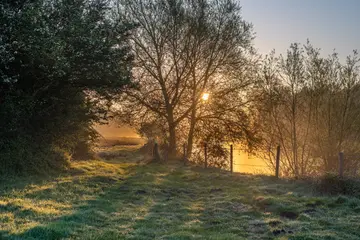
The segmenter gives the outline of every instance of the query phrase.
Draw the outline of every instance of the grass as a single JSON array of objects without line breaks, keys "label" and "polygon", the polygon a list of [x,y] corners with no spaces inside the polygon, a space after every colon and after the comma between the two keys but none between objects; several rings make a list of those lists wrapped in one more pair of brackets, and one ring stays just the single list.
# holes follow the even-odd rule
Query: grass
[{"label": "grass", "polygon": [[143,165],[138,163],[142,157],[135,148],[127,147],[113,148],[108,151],[118,153],[104,160],[97,160],[74,162],[68,172],[54,178],[46,177],[17,178],[2,180],[0,187],[0,239],[107,239],[170,239],[291,239],[295,240],[326,239],[360,239],[360,199],[341,196],[335,197],[318,196],[312,193],[308,184],[284,180],[276,180],[270,177],[235,174],[230,174],[219,170],[185,166],[176,162],[167,165],[153,164]]}]

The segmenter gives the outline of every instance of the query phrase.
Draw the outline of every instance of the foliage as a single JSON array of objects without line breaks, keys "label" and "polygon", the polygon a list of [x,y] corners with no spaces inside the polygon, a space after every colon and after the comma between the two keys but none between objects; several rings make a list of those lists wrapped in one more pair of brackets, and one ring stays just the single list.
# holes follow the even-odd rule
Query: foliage
[{"label": "foliage", "polygon": [[[107,1],[35,0],[33,1],[1,1],[0,7],[0,121],[2,125],[0,129],[0,153],[1,171],[12,172],[43,171],[54,166],[62,166],[68,159],[61,157],[65,153],[71,155],[81,147],[85,151],[96,136],[95,132],[92,128],[93,123],[106,119],[108,108],[107,102],[112,94],[119,93],[125,84],[129,83],[130,75],[131,57],[127,44],[128,33],[131,26],[108,16],[110,12]],[[54,158],[54,154],[59,156]]]},{"label": "foliage", "polygon": [[[223,146],[217,143],[210,142],[206,142],[207,150],[207,163],[209,167],[213,167],[221,169],[225,169],[229,170],[230,165],[229,162],[229,151]],[[204,166],[205,162],[205,142],[201,142],[196,145],[195,144],[194,152],[193,150],[191,161],[196,164],[200,166]]]},{"label": "foliage", "polygon": [[321,193],[329,194],[334,195],[348,195],[358,197],[360,196],[360,182],[359,180],[355,178],[345,177],[341,177],[336,174],[328,173],[327,173],[318,180],[317,186],[317,190]]}]

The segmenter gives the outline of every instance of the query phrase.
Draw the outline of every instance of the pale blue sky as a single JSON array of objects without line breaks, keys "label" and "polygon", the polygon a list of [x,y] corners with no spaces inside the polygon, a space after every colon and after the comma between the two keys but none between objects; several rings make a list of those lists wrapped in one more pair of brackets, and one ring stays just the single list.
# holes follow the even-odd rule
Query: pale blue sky
[{"label": "pale blue sky", "polygon": [[305,43],[308,38],[314,46],[322,49],[322,53],[325,55],[331,54],[334,48],[340,54],[340,58],[343,59],[355,49],[360,49],[360,0],[240,0],[244,20],[254,23],[254,29],[256,33],[255,46],[261,54],[266,54],[274,48],[278,54],[285,53],[291,42]]}]

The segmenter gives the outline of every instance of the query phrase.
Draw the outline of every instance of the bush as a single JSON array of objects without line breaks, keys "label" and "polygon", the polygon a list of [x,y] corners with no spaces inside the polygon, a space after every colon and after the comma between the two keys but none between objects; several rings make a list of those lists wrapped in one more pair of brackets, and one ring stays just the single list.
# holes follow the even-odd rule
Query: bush
[{"label": "bush", "polygon": [[0,153],[1,151],[0,160],[1,166],[0,171],[0,175],[7,174],[17,174],[24,175],[30,173],[38,173],[45,174],[57,169],[57,170],[66,168],[69,164],[70,160],[70,155],[65,151],[51,144],[39,141],[34,141],[30,136],[22,135],[10,141],[0,141]]},{"label": "bush", "polygon": [[332,173],[327,173],[319,179],[318,183],[316,185],[316,190],[321,193],[325,194],[336,195],[341,195],[360,196],[360,181],[356,179],[352,178],[345,177],[341,177],[336,174]]},{"label": "bush", "polygon": [[95,153],[90,142],[82,141],[77,144],[76,144],[72,158],[74,160],[85,160],[92,159],[95,157]]}]

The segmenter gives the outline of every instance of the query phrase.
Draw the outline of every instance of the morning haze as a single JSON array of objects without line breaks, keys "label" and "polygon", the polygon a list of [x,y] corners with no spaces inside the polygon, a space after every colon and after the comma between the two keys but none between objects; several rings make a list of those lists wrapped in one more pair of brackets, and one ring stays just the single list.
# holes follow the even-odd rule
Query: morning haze
[{"label": "morning haze", "polygon": [[358,30],[360,1],[313,0],[85,0],[39,0],[23,1],[1,0],[0,8],[0,239],[51,240],[69,239],[115,240],[189,239],[234,240],[242,239],[285,240],[359,240],[360,235],[360,57],[356,49],[360,47],[360,34]]}]

